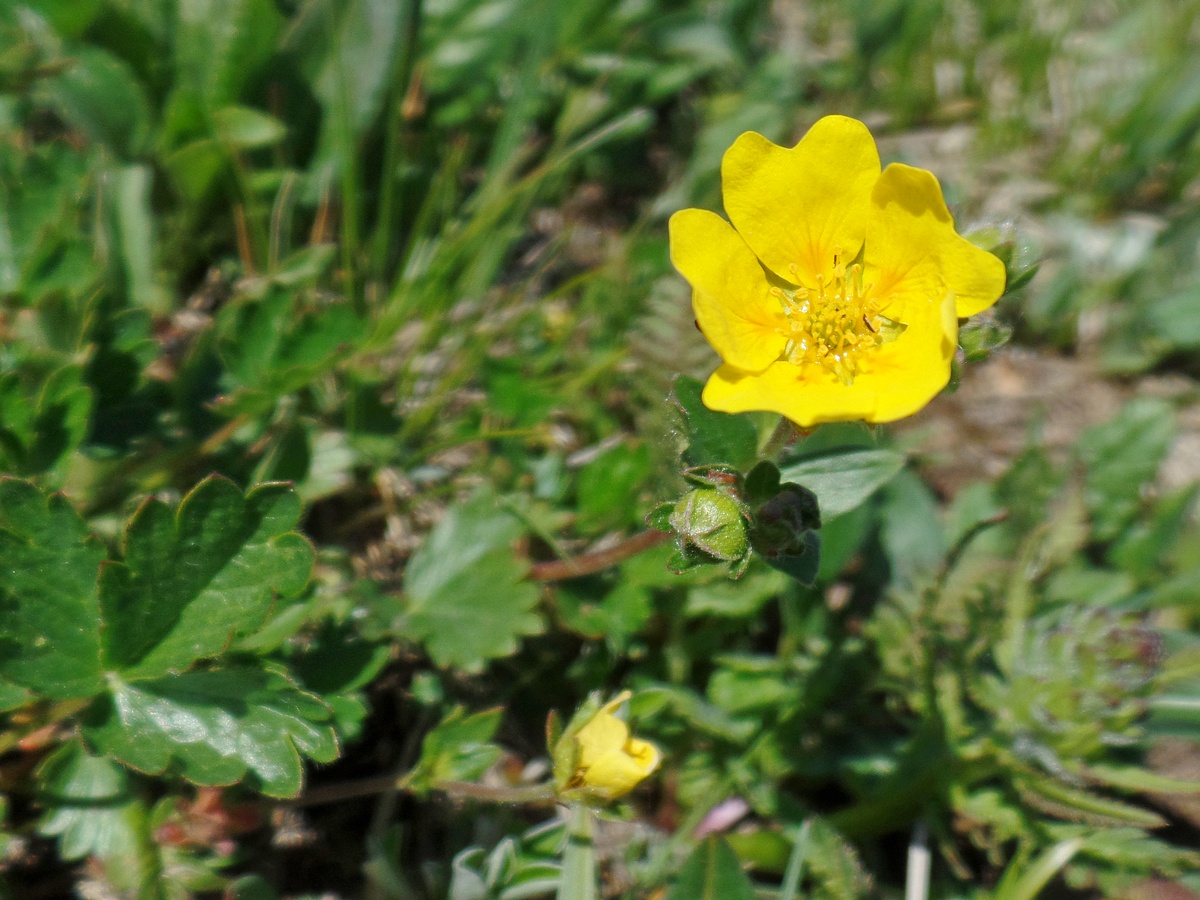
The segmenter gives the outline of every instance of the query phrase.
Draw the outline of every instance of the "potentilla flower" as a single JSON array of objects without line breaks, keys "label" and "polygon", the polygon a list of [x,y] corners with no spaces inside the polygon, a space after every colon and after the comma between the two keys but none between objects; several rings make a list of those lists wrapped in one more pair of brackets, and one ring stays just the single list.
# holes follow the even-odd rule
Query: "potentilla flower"
[{"label": "potentilla flower", "polygon": [[685,209],[670,217],[671,261],[693,288],[693,306],[698,326],[724,362],[709,378],[702,396],[707,407],[726,412],[765,410],[780,413],[804,428],[831,421],[887,422],[914,414],[947,385],[957,341],[958,320],[989,308],[1005,290],[1004,263],[957,234],[936,179],[929,171],[897,163],[882,169],[874,142],[864,123],[839,115],[819,120],[793,149],[786,149],[751,131],[738,137],[721,162],[724,204],[732,225],[706,209]]},{"label": "potentilla flower", "polygon": [[623,796],[658,768],[662,756],[655,744],[632,737],[625,721],[616,715],[617,711],[632,695],[626,690],[598,708],[590,702],[577,714],[552,752],[555,758],[556,780],[562,795],[592,797],[607,801]]}]

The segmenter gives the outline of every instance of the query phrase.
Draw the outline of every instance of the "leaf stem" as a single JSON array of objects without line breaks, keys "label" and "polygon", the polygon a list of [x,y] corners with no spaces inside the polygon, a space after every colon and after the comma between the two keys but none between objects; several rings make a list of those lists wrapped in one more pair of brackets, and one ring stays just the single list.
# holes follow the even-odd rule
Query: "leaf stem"
[{"label": "leaf stem", "polygon": [[569,579],[597,573],[669,540],[673,533],[647,529],[624,540],[615,546],[605,550],[587,553],[571,558],[538,563],[531,566],[526,576],[528,580],[538,582],[549,582]]},{"label": "leaf stem", "polygon": [[[508,787],[484,785],[470,782],[444,781],[436,784],[433,789],[457,801],[471,800],[492,803],[531,806],[553,806],[557,800],[553,786],[550,782],[532,785]],[[288,806],[310,806],[328,804],[378,795],[398,788],[395,775],[381,775],[312,788],[295,798],[283,801]]]}]

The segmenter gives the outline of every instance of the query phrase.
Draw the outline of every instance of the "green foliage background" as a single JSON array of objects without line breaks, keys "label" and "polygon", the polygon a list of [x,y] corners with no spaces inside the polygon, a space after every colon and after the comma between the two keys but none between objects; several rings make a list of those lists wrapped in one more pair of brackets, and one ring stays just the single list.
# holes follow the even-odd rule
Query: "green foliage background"
[{"label": "green foliage background", "polygon": [[[623,0],[19,0],[0,5],[0,776],[5,799],[0,878],[8,896],[240,897],[507,898],[550,896],[558,885],[566,825],[547,807],[486,802],[542,777],[547,713],[571,714],[591,691],[632,690],[637,733],[663,747],[664,770],[599,824],[597,839],[605,896],[903,897],[906,861],[927,844],[934,856],[929,897],[977,898],[1198,896],[1200,546],[1194,464],[1200,308],[1200,3],[1184,2]],[[1010,290],[993,315],[964,329],[960,398],[999,370],[984,361],[997,348],[1018,372],[1069,359],[1093,388],[1133,399],[1102,422],[1027,418],[1019,454],[950,481],[921,429],[947,422],[956,443],[971,432],[949,398],[894,432],[828,426],[797,441],[779,462],[783,477],[817,493],[824,523],[802,566],[751,562],[740,581],[663,541],[631,545],[646,515],[688,489],[679,466],[747,469],[773,447],[771,416],[727,417],[702,410],[693,382],[714,366],[667,258],[664,217],[685,205],[719,209],[719,156],[746,129],[785,143],[832,111],[864,118],[888,157],[934,168],[962,227],[1007,261]],[[612,564],[573,577],[555,561],[606,551]]]}]

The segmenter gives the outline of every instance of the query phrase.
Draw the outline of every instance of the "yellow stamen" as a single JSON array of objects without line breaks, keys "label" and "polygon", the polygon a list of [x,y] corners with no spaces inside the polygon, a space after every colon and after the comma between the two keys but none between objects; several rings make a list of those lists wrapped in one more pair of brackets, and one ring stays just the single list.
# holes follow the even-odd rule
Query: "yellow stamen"
[{"label": "yellow stamen", "polygon": [[840,250],[835,252],[831,278],[818,274],[815,287],[797,287],[793,292],[774,287],[771,293],[781,300],[789,329],[785,334],[788,339],[782,358],[795,365],[819,364],[846,385],[850,385],[873,349],[898,337],[906,327],[880,314],[883,304],[872,294],[871,285],[863,286],[861,265],[856,263],[848,267],[842,262]]}]

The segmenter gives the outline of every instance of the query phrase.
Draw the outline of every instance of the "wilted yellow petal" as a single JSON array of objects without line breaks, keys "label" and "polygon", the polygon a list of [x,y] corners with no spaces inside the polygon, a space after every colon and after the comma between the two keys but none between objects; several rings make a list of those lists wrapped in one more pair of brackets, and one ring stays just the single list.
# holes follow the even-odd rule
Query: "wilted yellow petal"
[{"label": "wilted yellow petal", "polygon": [[709,342],[725,361],[748,371],[761,371],[779,357],[785,342],[781,332],[785,324],[780,302],[769,293],[770,286],[755,256],[730,225],[714,213],[697,209],[686,209],[674,214],[669,221],[671,261],[693,288],[693,307],[699,327]]},{"label": "wilted yellow petal", "polygon": [[812,287],[817,276],[831,272],[835,250],[840,252],[843,263],[854,259],[862,246],[872,188],[880,173],[879,155],[868,129],[859,121],[841,116],[828,116],[819,120],[793,149],[782,148],[756,132],[743,133],[724,155],[722,165],[723,203],[734,226],[760,260],[782,279]]}]

